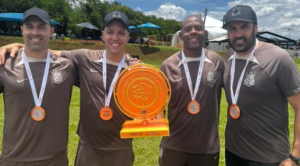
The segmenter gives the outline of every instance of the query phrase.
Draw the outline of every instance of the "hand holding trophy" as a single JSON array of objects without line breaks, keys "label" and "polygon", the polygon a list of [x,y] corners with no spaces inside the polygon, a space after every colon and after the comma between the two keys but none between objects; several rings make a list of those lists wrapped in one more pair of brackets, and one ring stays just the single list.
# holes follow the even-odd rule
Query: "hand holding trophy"
[{"label": "hand holding trophy", "polygon": [[140,63],[140,64],[133,65],[125,69],[119,76],[116,82],[114,89],[114,97],[117,104],[120,109],[125,114],[130,117],[134,119],[133,121],[126,121],[123,125],[121,132],[121,138],[147,137],[156,136],[169,136],[169,128],[167,119],[153,119],[158,115],[165,109],[170,99],[171,91],[169,82],[165,76],[160,70],[153,66],[145,64]]}]

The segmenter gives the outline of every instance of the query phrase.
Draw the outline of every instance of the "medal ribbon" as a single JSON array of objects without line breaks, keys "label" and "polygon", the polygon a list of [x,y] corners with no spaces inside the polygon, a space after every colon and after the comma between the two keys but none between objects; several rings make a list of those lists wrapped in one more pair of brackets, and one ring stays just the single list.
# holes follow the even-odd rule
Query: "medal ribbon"
[{"label": "medal ribbon", "polygon": [[47,82],[49,70],[50,64],[50,54],[48,50],[47,56],[45,68],[43,78],[41,87],[39,97],[37,95],[35,84],[32,76],[31,69],[30,69],[28,61],[23,47],[22,56],[24,63],[27,74],[31,88],[32,93],[33,95],[34,101],[36,106],[41,106],[45,90],[45,89]]},{"label": "medal ribbon", "polygon": [[105,100],[105,106],[109,106],[111,99],[114,83],[115,83],[118,76],[122,68],[123,64],[125,61],[125,53],[119,65],[112,81],[110,87],[109,92],[107,97],[106,91],[106,87],[107,73],[106,55],[106,50],[104,50],[103,57],[103,82],[104,86]]},{"label": "medal ribbon", "polygon": [[245,73],[245,71],[250,60],[253,58],[254,54],[255,51],[259,42],[256,38],[256,44],[254,48],[251,53],[251,54],[248,58],[244,68],[240,76],[235,93],[235,95],[233,91],[233,86],[235,70],[236,54],[236,52],[234,52],[233,57],[231,68],[230,77],[230,90],[231,94],[232,104],[237,104],[237,102],[241,86],[242,81]]},{"label": "medal ribbon", "polygon": [[202,53],[200,59],[200,64],[199,66],[197,78],[195,88],[193,93],[193,87],[191,78],[189,70],[185,56],[183,50],[182,51],[182,60],[185,71],[185,75],[186,75],[189,88],[189,89],[191,96],[192,100],[195,100],[195,98],[199,89],[199,88],[201,81],[202,73],[204,65],[204,55],[205,57],[204,52],[202,48]]}]

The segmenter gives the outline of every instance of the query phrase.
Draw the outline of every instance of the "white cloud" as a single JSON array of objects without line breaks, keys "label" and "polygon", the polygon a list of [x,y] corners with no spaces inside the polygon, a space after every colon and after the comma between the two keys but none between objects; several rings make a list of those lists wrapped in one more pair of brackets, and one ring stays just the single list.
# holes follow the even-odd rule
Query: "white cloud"
[{"label": "white cloud", "polygon": [[267,16],[275,13],[273,12],[276,12],[276,7],[272,6],[265,6],[267,7],[262,7],[264,8],[260,9],[260,11],[256,12],[257,16],[258,17],[263,16]]},{"label": "white cloud", "polygon": [[[251,6],[256,13],[258,18],[258,25],[259,31],[269,31],[288,37],[290,33],[292,39],[298,40],[300,37],[300,0],[233,0],[227,4],[229,6],[216,6],[212,9],[208,9],[208,16],[212,17],[218,20],[222,20],[228,8],[233,7],[237,5],[247,5]],[[151,11],[143,12],[147,15],[153,15],[167,19],[173,19],[181,21],[188,15],[197,13],[199,11],[191,11],[183,8],[172,3],[165,3],[155,10]],[[189,3],[193,3],[198,0],[189,0]],[[292,31],[288,31],[288,29],[292,29]]]},{"label": "white cloud", "polygon": [[187,13],[187,11],[186,10],[179,6],[175,6],[174,4],[170,3],[166,3],[162,5],[155,11],[151,11],[143,12],[147,15],[156,15],[154,16],[159,17],[167,19],[181,20],[183,20],[185,17]]},{"label": "white cloud", "polygon": [[139,6],[138,8],[137,6],[136,11],[142,11],[142,10]]},{"label": "white cloud", "polygon": [[110,3],[115,1],[113,0],[99,0],[102,2],[109,2]]},{"label": "white cloud", "polygon": [[223,20],[223,16],[227,13],[224,11],[225,12],[215,11],[210,11],[206,14],[209,16],[218,20]]}]

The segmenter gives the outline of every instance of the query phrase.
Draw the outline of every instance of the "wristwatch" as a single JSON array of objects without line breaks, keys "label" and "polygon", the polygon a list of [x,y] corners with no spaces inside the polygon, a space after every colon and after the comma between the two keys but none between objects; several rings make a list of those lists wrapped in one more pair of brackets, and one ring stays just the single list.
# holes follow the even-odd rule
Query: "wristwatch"
[{"label": "wristwatch", "polygon": [[300,165],[300,157],[297,158],[293,156],[292,156],[290,153],[289,158],[297,164],[295,165]]}]

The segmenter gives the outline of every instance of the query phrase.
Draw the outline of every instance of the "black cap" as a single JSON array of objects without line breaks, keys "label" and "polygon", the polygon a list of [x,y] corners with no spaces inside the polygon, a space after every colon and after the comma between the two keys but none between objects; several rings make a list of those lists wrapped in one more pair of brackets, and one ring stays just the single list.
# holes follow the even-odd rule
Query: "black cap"
[{"label": "black cap", "polygon": [[245,5],[237,5],[229,10],[226,14],[223,19],[223,28],[225,28],[226,29],[229,23],[233,21],[240,21],[251,22],[255,24],[257,24],[257,19],[256,14],[253,9],[249,6]]},{"label": "black cap", "polygon": [[112,12],[107,14],[104,19],[103,22],[104,27],[110,23],[110,22],[114,20],[118,20],[122,22],[127,29],[128,30],[129,23],[128,21],[128,17],[124,14],[118,11],[114,11]]},{"label": "black cap", "polygon": [[24,12],[23,18],[22,22],[24,23],[24,22],[28,17],[32,16],[36,16],[38,17],[43,21],[48,24],[49,24],[51,23],[51,19],[48,13],[45,11],[41,9],[37,8],[32,8]]}]

